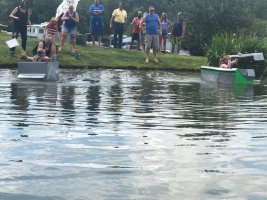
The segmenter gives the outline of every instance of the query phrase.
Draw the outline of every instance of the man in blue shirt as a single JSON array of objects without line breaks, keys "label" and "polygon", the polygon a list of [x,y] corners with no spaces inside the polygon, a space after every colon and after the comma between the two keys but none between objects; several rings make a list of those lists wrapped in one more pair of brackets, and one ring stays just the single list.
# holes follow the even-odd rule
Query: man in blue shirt
[{"label": "man in blue shirt", "polygon": [[94,46],[96,38],[100,47],[101,43],[102,36],[104,32],[104,20],[103,22],[104,7],[105,6],[101,5],[99,0],[95,0],[95,2],[94,4],[90,6],[89,10],[90,16],[90,32],[93,44]]},{"label": "man in blue shirt", "polygon": [[159,44],[159,35],[162,34],[162,29],[161,22],[159,17],[155,12],[154,6],[150,6],[149,8],[149,12],[142,20],[140,24],[140,29],[141,27],[141,26],[145,21],[146,25],[146,38],[147,42],[146,55],[146,63],[150,63],[149,62],[150,49],[153,48],[154,60],[155,63],[158,63],[157,52],[158,54]]}]

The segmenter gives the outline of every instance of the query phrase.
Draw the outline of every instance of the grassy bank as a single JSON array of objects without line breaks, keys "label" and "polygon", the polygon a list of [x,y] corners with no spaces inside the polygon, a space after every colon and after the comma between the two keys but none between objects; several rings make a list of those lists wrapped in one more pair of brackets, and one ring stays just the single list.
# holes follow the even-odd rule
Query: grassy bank
[{"label": "grassy bank", "polygon": [[[150,62],[149,64],[145,64],[145,55],[143,52],[131,51],[120,49],[104,48],[88,46],[77,46],[77,50],[81,55],[81,60],[75,60],[75,54],[71,53],[71,47],[68,43],[63,51],[59,56],[60,68],[103,68],[136,69],[168,69],[172,70],[195,71],[199,71],[201,65],[207,65],[207,59],[204,57],[174,55],[172,54],[159,54],[159,63],[157,64]],[[21,56],[19,51],[16,51],[14,56],[9,55],[9,50],[4,41],[10,40],[10,36],[5,33],[0,33],[0,67],[17,67],[17,62],[21,60]],[[34,38],[28,38],[27,49],[28,54],[31,55],[31,51],[36,44],[37,44],[38,40]]]}]

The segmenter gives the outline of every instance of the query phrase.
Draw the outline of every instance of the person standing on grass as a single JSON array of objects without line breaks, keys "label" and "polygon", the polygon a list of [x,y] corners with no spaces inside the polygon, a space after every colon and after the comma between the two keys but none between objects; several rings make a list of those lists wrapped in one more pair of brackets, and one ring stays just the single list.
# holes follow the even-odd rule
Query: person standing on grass
[{"label": "person standing on grass", "polygon": [[115,9],[112,14],[112,16],[110,22],[110,28],[113,28],[114,34],[114,38],[113,42],[114,44],[114,48],[122,48],[122,39],[124,30],[124,26],[127,22],[127,13],[125,9],[124,11],[124,5],[121,1],[119,4],[119,8]]},{"label": "person standing on grass", "polygon": [[140,24],[142,17],[142,12],[140,11],[138,11],[138,13],[137,17],[133,17],[135,18],[133,19],[131,24],[133,25],[133,30],[132,37],[130,45],[129,50],[131,50],[133,45],[134,41],[137,41],[137,50],[140,50],[140,40],[139,35],[141,28],[140,29]]},{"label": "person standing on grass", "polygon": [[71,38],[72,48],[72,53],[75,53],[76,49],[76,42],[77,28],[77,24],[79,21],[79,17],[78,12],[74,11],[74,6],[72,3],[69,7],[68,11],[63,15],[62,19],[63,23],[62,32],[63,33],[61,41],[61,46],[59,50],[59,51],[63,51],[64,47],[64,43],[66,39],[68,34],[70,34]]},{"label": "person standing on grass", "polygon": [[62,18],[64,14],[64,12],[62,13],[56,18],[57,20],[57,24],[58,34],[58,38],[60,42],[62,38],[62,27],[63,23]]},{"label": "person standing on grass", "polygon": [[158,63],[158,58],[157,58],[159,46],[159,35],[163,34],[162,33],[162,29],[161,22],[159,16],[155,13],[155,9],[154,6],[150,6],[149,8],[149,12],[142,20],[140,24],[140,28],[143,23],[146,22],[146,35],[147,43],[146,54],[146,58],[145,62],[148,63],[151,61],[149,59],[150,55],[150,51],[151,47],[153,49],[154,61],[156,63]]},{"label": "person standing on grass", "polygon": [[[167,18],[167,14],[163,12],[161,15],[161,20],[162,30],[162,34],[160,36],[160,48],[159,50],[164,53],[166,52],[166,43],[168,35],[168,29],[171,27],[172,23]],[[163,46],[163,50],[162,48]]]},{"label": "person standing on grass", "polygon": [[178,12],[176,21],[173,24],[171,34],[172,49],[172,53],[174,53],[175,48],[177,45],[177,53],[178,55],[181,49],[181,45],[185,34],[186,28],[186,23],[183,19],[183,15],[182,12]]},{"label": "person standing on grass", "polygon": [[[27,39],[27,25],[31,25],[30,17],[32,13],[31,10],[28,5],[28,0],[22,0],[20,5],[13,10],[10,15],[10,18],[13,19],[13,25],[12,34],[12,38],[18,38],[19,34],[21,35],[22,43],[22,48],[25,52],[26,51]],[[13,55],[15,51],[15,47],[10,49],[10,54],[12,54]]]},{"label": "person standing on grass", "polygon": [[90,6],[89,10],[90,16],[90,32],[93,44],[94,46],[95,44],[95,40],[97,39],[99,47],[101,44],[101,40],[102,36],[104,33],[104,19],[103,21],[104,15],[104,6],[100,4],[100,2],[99,0],[95,0],[95,2],[94,4]]},{"label": "person standing on grass", "polygon": [[144,12],[141,20],[139,26],[141,27],[140,30],[139,35],[139,39],[140,43],[141,51],[145,51],[146,34],[146,25],[144,21],[141,25],[142,20],[147,14],[148,13]]}]

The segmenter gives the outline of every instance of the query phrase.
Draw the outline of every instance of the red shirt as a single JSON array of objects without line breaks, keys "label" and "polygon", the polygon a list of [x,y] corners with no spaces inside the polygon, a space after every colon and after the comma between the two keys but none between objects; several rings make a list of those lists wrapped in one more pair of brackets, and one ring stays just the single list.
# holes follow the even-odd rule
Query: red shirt
[{"label": "red shirt", "polygon": [[142,20],[137,17],[135,17],[132,22],[131,24],[134,25],[133,33],[139,33],[140,31],[139,25],[141,21]]},{"label": "red shirt", "polygon": [[58,32],[58,30],[57,25],[50,22],[46,27],[47,31],[47,34],[49,34],[53,35]]}]

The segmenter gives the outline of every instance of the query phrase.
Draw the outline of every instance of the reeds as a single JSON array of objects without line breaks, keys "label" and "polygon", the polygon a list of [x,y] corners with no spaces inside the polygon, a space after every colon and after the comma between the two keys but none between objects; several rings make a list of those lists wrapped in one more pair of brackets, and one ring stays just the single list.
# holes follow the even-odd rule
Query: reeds
[{"label": "reeds", "polygon": [[208,61],[209,65],[214,66],[218,66],[219,61],[222,56],[228,54],[226,55],[231,55],[239,53],[251,53],[262,52],[266,59],[267,52],[267,48],[263,39],[255,36],[248,36],[225,33],[223,33],[213,36],[210,44],[206,44],[204,48]]}]

